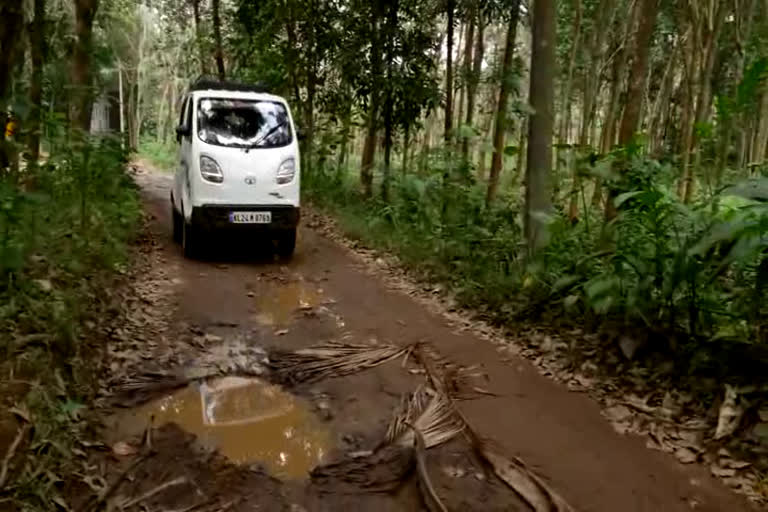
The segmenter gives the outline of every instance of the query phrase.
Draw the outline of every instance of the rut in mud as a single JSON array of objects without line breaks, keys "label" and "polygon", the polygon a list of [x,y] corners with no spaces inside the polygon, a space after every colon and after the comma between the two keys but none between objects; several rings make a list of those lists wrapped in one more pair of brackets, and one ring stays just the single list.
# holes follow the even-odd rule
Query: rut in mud
[{"label": "rut in mud", "polygon": [[111,450],[91,456],[90,465],[105,468],[98,483],[91,480],[76,504],[85,510],[108,506],[130,510],[340,510],[349,506],[371,511],[462,510],[748,510],[749,506],[700,468],[680,466],[674,458],[647,449],[642,439],[618,435],[605,421],[591,399],[544,378],[525,361],[514,356],[504,361],[490,343],[460,330],[404,294],[386,290],[359,262],[334,243],[305,228],[301,231],[297,256],[288,264],[277,262],[262,248],[234,242],[208,261],[185,261],[171,241],[166,176],[142,171],[137,177],[144,191],[154,242],[124,325],[115,326],[101,403],[105,411],[102,436]]}]

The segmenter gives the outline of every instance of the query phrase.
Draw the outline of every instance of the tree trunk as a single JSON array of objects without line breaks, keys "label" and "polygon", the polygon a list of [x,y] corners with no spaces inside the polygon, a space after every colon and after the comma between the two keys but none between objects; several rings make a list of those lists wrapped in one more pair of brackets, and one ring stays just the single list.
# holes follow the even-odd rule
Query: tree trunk
[{"label": "tree trunk", "polygon": [[43,87],[43,70],[45,54],[45,0],[34,0],[33,20],[29,25],[30,52],[32,68],[29,92],[29,97],[31,108],[28,124],[28,148],[30,165],[35,166],[39,158],[41,131],[42,97]]},{"label": "tree trunk", "polygon": [[4,101],[13,81],[13,67],[16,62],[17,50],[19,46],[21,33],[23,26],[23,16],[22,1],[12,1],[0,3],[0,16],[3,18],[0,27],[0,101],[1,112],[4,120],[5,112],[5,105]]},{"label": "tree trunk", "polygon": [[[476,13],[474,1],[470,7],[468,16],[469,18],[466,32],[463,62],[463,68],[464,86],[466,93],[466,120],[467,130],[471,122],[474,98],[470,100],[473,87],[472,82],[474,78],[472,75],[474,68],[472,60],[475,29]],[[464,134],[461,139],[462,162],[466,165],[468,162],[468,144],[469,138]],[[460,108],[459,119],[461,119],[462,108]]]},{"label": "tree trunk", "polygon": [[565,82],[563,86],[561,101],[561,110],[565,115],[561,114],[560,124],[558,132],[558,141],[562,144],[568,144],[571,125],[571,101],[573,78],[577,55],[580,48],[582,9],[582,0],[575,0],[575,11],[572,29],[572,43],[570,48],[567,72]]},{"label": "tree trunk", "polygon": [[225,71],[223,50],[221,30],[220,9],[220,0],[212,0],[212,11],[214,35],[215,51],[215,58],[219,80],[223,81],[226,77]]},{"label": "tree trunk", "polygon": [[368,126],[361,161],[361,183],[363,195],[367,198],[373,197],[373,165],[375,156],[378,127],[378,117],[380,97],[380,92],[379,88],[382,81],[381,70],[381,57],[379,26],[379,21],[381,14],[380,0],[375,0],[373,4],[371,24],[371,70],[372,74],[368,118]]},{"label": "tree trunk", "polygon": [[382,200],[388,202],[391,173],[391,156],[393,141],[393,108],[394,100],[393,96],[392,71],[395,55],[395,33],[397,29],[397,23],[399,4],[399,0],[390,0],[387,4],[386,35],[386,82],[386,94],[384,108],[384,164],[382,184]]},{"label": "tree trunk", "polygon": [[547,227],[541,216],[551,212],[550,178],[552,161],[552,140],[554,124],[554,79],[556,72],[556,12],[554,0],[536,0],[533,11],[531,70],[529,99],[533,112],[529,118],[529,139],[526,178],[525,225],[525,234],[529,249],[532,255],[547,244]]},{"label": "tree trunk", "polygon": [[[474,119],[474,115],[476,95],[482,68],[482,63],[484,56],[484,20],[482,15],[477,15],[477,35],[472,62],[472,67],[468,74],[467,81],[467,109],[465,122],[467,126],[472,126]],[[462,157],[464,162],[469,162],[469,138],[464,138],[462,142]]]},{"label": "tree trunk", "polygon": [[[700,50],[704,64],[699,76],[699,91],[697,100],[695,122],[698,127],[709,121],[712,104],[712,80],[715,60],[717,53],[717,43],[727,10],[722,0],[715,7],[711,14],[714,19],[706,18],[702,24],[703,39]],[[692,168],[687,174],[683,199],[686,204],[692,199],[695,187],[695,182]],[[692,148],[694,155],[694,169],[700,168],[701,155],[698,149],[699,137],[694,133]]]},{"label": "tree trunk", "polygon": [[[519,16],[520,0],[513,0],[511,5],[510,18],[507,33],[502,68],[501,81],[495,119],[495,123],[493,139],[493,152],[486,196],[486,206],[490,206],[496,197],[500,174],[502,167],[507,118],[506,117],[509,95],[512,85],[512,81],[510,76],[512,65],[515,41]],[[552,0],[543,0],[543,4],[550,4]],[[541,65],[537,62],[532,68],[537,68]],[[552,40],[550,39],[543,44],[552,44]],[[543,8],[545,13],[549,7]]]},{"label": "tree trunk", "polygon": [[444,140],[449,143],[453,127],[452,123],[453,111],[453,57],[455,0],[447,0],[446,13],[447,11],[447,49],[446,72],[446,93],[445,108],[444,131]]},{"label": "tree trunk", "polygon": [[72,84],[72,99],[70,109],[70,122],[77,128],[86,133],[90,130],[91,115],[93,100],[91,64],[91,55],[93,31],[93,23],[98,6],[98,0],[75,0],[75,39],[72,56],[71,80]]},{"label": "tree trunk", "polygon": [[665,128],[671,106],[671,101],[675,75],[674,71],[678,62],[679,48],[679,44],[673,48],[663,75],[659,92],[650,116],[648,131],[649,141],[649,148],[651,155],[658,156],[663,142]]},{"label": "tree trunk", "polygon": [[205,51],[204,41],[201,33],[200,4],[200,0],[192,0],[193,13],[195,40],[195,42],[198,49],[200,62],[201,72],[204,76],[208,74],[207,65],[207,57]]},{"label": "tree trunk", "polygon": [[658,0],[642,0],[639,13],[640,18],[634,44],[632,66],[628,80],[627,97],[626,104],[619,131],[619,145],[625,145],[629,143],[637,130],[648,76],[648,58],[658,11]]},{"label": "tree trunk", "polygon": [[[589,65],[584,74],[581,123],[579,131],[579,141],[580,151],[586,151],[589,144],[590,133],[594,123],[596,108],[596,100],[599,94],[601,84],[599,71],[604,58],[606,40],[609,31],[602,28],[609,25],[612,18],[615,13],[615,0],[600,0],[597,9],[597,18],[591,37],[589,47]],[[581,178],[578,167],[576,165],[572,178],[572,186],[570,195],[568,215],[572,223],[577,222],[579,217],[579,208],[578,197],[581,190]]]}]

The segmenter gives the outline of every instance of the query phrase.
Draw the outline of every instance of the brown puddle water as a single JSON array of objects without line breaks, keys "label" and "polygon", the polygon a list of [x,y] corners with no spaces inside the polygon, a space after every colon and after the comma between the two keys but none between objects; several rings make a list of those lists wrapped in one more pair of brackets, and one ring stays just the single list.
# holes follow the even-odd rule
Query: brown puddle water
[{"label": "brown puddle water", "polygon": [[302,310],[310,309],[321,303],[323,299],[323,292],[301,281],[284,284],[271,289],[256,298],[257,311],[255,318],[260,324],[271,326],[283,326],[289,323],[296,312]]},{"label": "brown puddle water", "polygon": [[320,464],[331,448],[331,435],[311,413],[305,403],[276,386],[260,380],[235,377],[223,377],[198,386],[194,385],[144,406],[134,413],[137,419],[146,420],[154,414],[156,425],[174,422],[187,431],[196,435],[203,445],[217,448],[219,452],[235,463],[261,462],[274,477],[289,479],[305,478],[312,469]]}]

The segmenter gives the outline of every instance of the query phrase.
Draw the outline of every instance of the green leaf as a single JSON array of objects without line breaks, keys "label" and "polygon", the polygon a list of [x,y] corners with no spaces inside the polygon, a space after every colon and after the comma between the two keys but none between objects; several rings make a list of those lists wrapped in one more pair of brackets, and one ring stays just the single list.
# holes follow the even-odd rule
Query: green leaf
[{"label": "green leaf", "polygon": [[645,193],[645,191],[634,191],[630,192],[622,193],[614,199],[614,204],[616,208],[619,208],[622,204],[631,199]]},{"label": "green leaf", "polygon": [[558,292],[570,287],[575,283],[579,281],[580,277],[575,275],[565,275],[556,280],[552,287],[552,292]]},{"label": "green leaf", "polygon": [[574,308],[580,299],[581,298],[577,295],[568,295],[564,300],[564,307],[569,310]]},{"label": "green leaf", "polygon": [[519,149],[517,146],[511,145],[510,146],[506,146],[504,149],[504,154],[507,156],[513,156],[519,153]]}]

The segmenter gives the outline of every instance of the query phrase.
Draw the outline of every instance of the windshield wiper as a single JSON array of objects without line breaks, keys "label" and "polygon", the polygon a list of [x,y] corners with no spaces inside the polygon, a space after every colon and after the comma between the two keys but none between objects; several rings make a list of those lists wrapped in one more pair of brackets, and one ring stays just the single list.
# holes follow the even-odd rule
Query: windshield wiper
[{"label": "windshield wiper", "polygon": [[257,141],[253,143],[252,148],[258,147],[263,142],[280,129],[284,127],[288,124],[288,119],[285,119],[273,127],[269,130],[261,137]]}]

